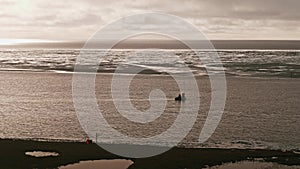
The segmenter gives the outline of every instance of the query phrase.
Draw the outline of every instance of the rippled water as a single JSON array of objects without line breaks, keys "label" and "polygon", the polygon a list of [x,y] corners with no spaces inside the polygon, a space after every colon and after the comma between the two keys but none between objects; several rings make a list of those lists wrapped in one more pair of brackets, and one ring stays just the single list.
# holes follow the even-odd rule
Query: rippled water
[{"label": "rippled water", "polygon": [[[174,50],[155,51],[131,50],[110,50],[105,56],[101,58],[101,62],[98,70],[106,72],[114,70],[118,65],[118,64],[126,62],[126,65],[143,67],[145,68],[154,70],[161,73],[165,72],[180,73],[183,65],[187,65],[195,73],[199,75],[205,75],[207,69],[217,73],[222,68],[220,63],[211,61],[211,56],[213,52],[205,51]],[[300,77],[300,50],[227,50],[217,52],[221,59],[225,71],[228,75],[243,76],[255,76]],[[15,50],[7,49],[8,50],[2,49],[0,52],[0,67],[2,70],[17,69],[48,71],[72,71],[76,61],[76,57],[80,54],[80,50],[58,49],[19,49]],[[82,66],[88,71],[91,66],[96,63],[89,63],[88,59],[100,53],[104,53],[104,51],[98,50],[89,50],[84,53],[85,62]]]},{"label": "rippled water", "polygon": [[[191,147],[254,148],[293,150],[299,152],[300,128],[300,104],[299,100],[300,92],[299,87],[300,79],[282,78],[255,78],[227,77],[227,98],[224,115],[216,131],[208,141],[202,144],[197,142],[210,105],[211,88],[208,78],[199,76],[197,80],[201,97],[201,104],[197,119],[191,131],[178,146]],[[75,113],[72,96],[72,74],[67,74],[44,72],[11,72],[1,71],[0,76],[0,138],[11,138],[53,140],[84,140],[86,136],[79,123]],[[101,112],[112,127],[122,133],[134,137],[150,137],[165,131],[172,125],[177,116],[180,105],[172,99],[179,93],[175,80],[165,75],[140,75],[135,77],[130,86],[130,100],[137,109],[144,111],[151,106],[148,100],[150,91],[154,89],[161,89],[166,96],[167,108],[162,116],[149,124],[139,124],[128,121],[116,111],[111,94],[111,74],[98,74],[96,81],[96,95]],[[124,143],[135,144],[168,145],[176,135],[171,135],[160,141],[144,142],[128,142],[119,138],[115,138],[107,133],[98,133],[97,141],[105,143]],[[180,123],[190,123],[190,121],[183,119]],[[83,95],[82,99],[87,100],[92,99]],[[183,104],[189,104],[188,100]],[[127,75],[123,75],[125,79]]]}]

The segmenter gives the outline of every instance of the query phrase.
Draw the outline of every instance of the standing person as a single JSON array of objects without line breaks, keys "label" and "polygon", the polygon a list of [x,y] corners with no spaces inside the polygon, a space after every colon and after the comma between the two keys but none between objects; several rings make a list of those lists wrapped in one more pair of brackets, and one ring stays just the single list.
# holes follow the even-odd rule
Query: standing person
[{"label": "standing person", "polygon": [[186,100],[185,93],[182,93],[182,95],[181,100],[184,101]]}]

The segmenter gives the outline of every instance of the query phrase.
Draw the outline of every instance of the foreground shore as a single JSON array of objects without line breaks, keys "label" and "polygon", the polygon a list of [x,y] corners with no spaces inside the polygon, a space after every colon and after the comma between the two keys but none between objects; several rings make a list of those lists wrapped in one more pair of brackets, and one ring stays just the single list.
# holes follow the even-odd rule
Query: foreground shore
[{"label": "foreground shore", "polygon": [[[82,142],[48,142],[42,141],[22,140],[2,139],[0,142],[0,147],[1,151],[0,158],[1,168],[19,169],[40,168],[56,168],[70,164],[77,163],[81,161],[90,160],[113,159],[127,159],[112,154],[104,150],[95,144],[90,144],[88,145]],[[245,160],[252,160],[256,158],[263,158],[265,162],[270,162],[287,165],[300,165],[300,155],[289,151],[285,152],[274,150],[253,150],[231,149],[197,148],[199,149],[176,148],[172,148],[171,150],[163,154],[154,157],[138,159],[130,159],[134,163],[128,168],[133,169],[168,168],[172,169],[177,168],[200,168],[217,165],[228,162],[235,162]],[[57,152],[59,156],[43,157],[33,157],[24,154],[30,151],[44,151]]]}]

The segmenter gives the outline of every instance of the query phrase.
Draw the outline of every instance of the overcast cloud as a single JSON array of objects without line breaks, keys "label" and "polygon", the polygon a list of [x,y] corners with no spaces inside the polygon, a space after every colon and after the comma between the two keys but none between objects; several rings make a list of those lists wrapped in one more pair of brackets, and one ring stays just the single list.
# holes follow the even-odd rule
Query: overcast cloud
[{"label": "overcast cloud", "polygon": [[68,40],[85,40],[101,27],[110,22],[124,16],[147,11],[152,11],[163,12],[179,16],[194,24],[201,30],[211,39],[293,39],[300,40],[300,14],[299,10],[300,4],[300,0],[206,0],[172,0],[168,1],[160,0],[124,0],[120,1],[104,0],[53,0],[49,1],[43,0],[0,0],[0,38],[37,39]]}]

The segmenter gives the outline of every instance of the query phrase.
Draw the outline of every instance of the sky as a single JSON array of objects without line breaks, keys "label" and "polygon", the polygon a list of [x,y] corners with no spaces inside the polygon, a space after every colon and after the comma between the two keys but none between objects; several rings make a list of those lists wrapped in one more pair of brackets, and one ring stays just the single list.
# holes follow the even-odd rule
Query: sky
[{"label": "sky", "polygon": [[130,15],[145,12],[162,12],[178,16],[193,24],[200,30],[210,39],[214,40],[218,39],[227,40],[235,39],[240,40],[300,40],[300,14],[299,10],[300,4],[300,0],[123,0],[119,1],[109,0],[11,0],[0,0],[0,39],[32,39],[77,41],[75,40],[86,40],[102,27],[111,22],[119,18]]}]

